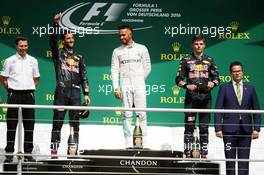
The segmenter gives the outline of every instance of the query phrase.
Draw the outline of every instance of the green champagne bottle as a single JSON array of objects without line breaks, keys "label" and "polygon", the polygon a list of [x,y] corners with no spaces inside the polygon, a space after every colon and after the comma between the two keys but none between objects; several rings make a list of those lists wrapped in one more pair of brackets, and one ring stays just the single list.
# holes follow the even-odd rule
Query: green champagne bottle
[{"label": "green champagne bottle", "polygon": [[71,125],[70,130],[70,134],[68,140],[68,147],[67,154],[70,155],[76,155],[77,153],[77,145],[74,135],[74,129]]},{"label": "green champagne bottle", "polygon": [[142,149],[143,147],[142,134],[142,130],[139,124],[139,116],[137,116],[136,119],[136,124],[134,128],[133,135],[133,147],[137,149]]},{"label": "green champagne bottle", "polygon": [[192,150],[192,157],[195,158],[200,158],[200,145],[198,135],[197,130],[195,127],[193,134]]}]

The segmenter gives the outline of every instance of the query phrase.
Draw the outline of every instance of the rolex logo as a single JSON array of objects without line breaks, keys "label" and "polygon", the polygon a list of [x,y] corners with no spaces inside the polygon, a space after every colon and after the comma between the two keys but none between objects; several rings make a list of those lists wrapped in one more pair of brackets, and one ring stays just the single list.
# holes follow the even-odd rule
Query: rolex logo
[{"label": "rolex logo", "polygon": [[179,52],[181,45],[179,42],[174,42],[173,44],[172,42],[172,47],[174,52]]},{"label": "rolex logo", "polygon": [[237,21],[233,21],[230,23],[231,29],[234,33],[235,32],[238,30],[239,24]]},{"label": "rolex logo", "polygon": [[117,117],[121,116],[122,112],[121,110],[116,110],[115,113]]},{"label": "rolex logo", "polygon": [[3,106],[2,111],[3,113],[7,113],[8,108],[4,107]]},{"label": "rolex logo", "polygon": [[2,18],[2,22],[4,26],[5,26],[9,25],[11,18],[8,16],[3,16]]},{"label": "rolex logo", "polygon": [[175,85],[172,87],[173,96],[174,95],[175,96],[179,95],[180,90],[181,88]]}]

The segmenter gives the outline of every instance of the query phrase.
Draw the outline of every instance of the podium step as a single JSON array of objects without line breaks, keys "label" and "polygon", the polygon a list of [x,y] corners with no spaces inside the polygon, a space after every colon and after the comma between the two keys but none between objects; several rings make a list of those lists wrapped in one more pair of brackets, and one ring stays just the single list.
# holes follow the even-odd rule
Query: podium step
[{"label": "podium step", "polygon": [[[209,174],[213,175],[215,174],[219,174],[220,170],[219,164],[208,161],[180,161],[169,159],[172,158],[181,158],[183,155],[183,153],[179,151],[158,151],[142,149],[138,150],[133,149],[129,150],[81,150],[79,157],[72,159],[53,159],[39,160],[36,162],[26,162],[22,163],[22,168],[23,174],[45,174],[49,175],[53,172],[57,174],[113,174],[154,174],[159,175],[180,174],[184,175],[189,174],[202,174],[204,175]],[[4,171],[17,171],[17,163],[8,163],[4,165]]]}]

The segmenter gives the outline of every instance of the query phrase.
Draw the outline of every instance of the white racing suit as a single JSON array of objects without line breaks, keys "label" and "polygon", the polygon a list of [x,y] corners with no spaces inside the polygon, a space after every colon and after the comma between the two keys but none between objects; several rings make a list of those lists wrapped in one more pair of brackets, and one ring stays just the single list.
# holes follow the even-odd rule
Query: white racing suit
[{"label": "white racing suit", "polygon": [[[111,72],[113,84],[114,89],[121,89],[123,107],[130,108],[134,107],[137,108],[146,108],[146,93],[145,80],[149,74],[151,70],[151,66],[150,57],[147,48],[143,45],[133,42],[133,44],[128,46],[123,45],[115,49],[114,50],[112,55]],[[126,147],[132,147],[132,129],[131,127],[132,123],[132,119],[133,111],[125,111],[122,118],[124,135],[126,142]],[[143,140],[143,144],[146,145],[147,123],[146,112],[142,111],[136,111],[136,115],[140,117],[140,126],[142,130]]]}]

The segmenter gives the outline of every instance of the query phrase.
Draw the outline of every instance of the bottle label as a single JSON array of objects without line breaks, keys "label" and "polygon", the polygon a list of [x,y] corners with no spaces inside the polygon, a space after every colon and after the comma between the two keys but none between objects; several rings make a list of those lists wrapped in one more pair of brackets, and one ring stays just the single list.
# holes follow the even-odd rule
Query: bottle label
[{"label": "bottle label", "polygon": [[134,137],[134,147],[139,148],[143,147],[142,146],[142,137]]},{"label": "bottle label", "polygon": [[76,155],[77,149],[75,147],[74,149],[70,148],[68,151],[68,154],[71,155]]}]

